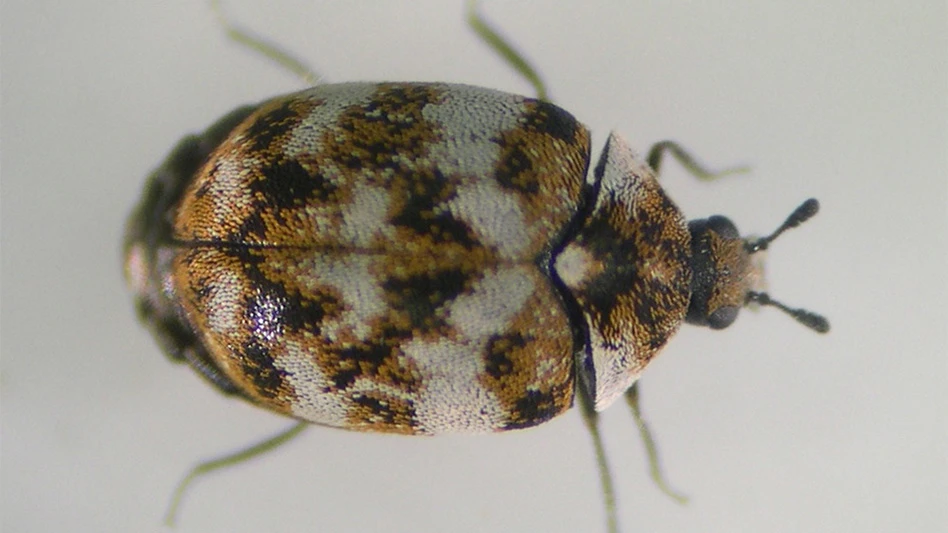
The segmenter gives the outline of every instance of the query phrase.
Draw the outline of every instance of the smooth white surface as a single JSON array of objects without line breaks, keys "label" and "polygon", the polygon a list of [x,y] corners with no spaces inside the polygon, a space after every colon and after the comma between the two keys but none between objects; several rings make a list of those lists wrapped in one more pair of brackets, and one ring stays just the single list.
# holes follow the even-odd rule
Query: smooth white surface
[{"label": "smooth white surface", "polygon": [[[625,532],[819,532],[944,531],[948,526],[946,249],[948,162],[948,16],[944,2],[733,2],[725,8],[681,2],[490,3],[483,8],[523,49],[546,77],[553,98],[592,127],[599,145],[614,127],[642,150],[660,138],[678,139],[712,167],[749,163],[754,172],[711,184],[696,183],[670,162],[662,181],[690,217],[727,213],[742,230],[766,234],[806,197],[817,196],[824,209],[814,220],[778,239],[769,256],[770,289],[776,297],[826,313],[835,329],[826,337],[805,330],[775,311],[747,312],[726,332],[685,329],[643,378],[643,401],[672,483],[692,496],[691,504],[681,508],[659,493],[647,478],[641,444],[622,404],[607,411],[601,420],[617,483],[621,519]],[[2,465],[3,531],[157,531],[170,490],[193,461],[242,446],[284,426],[284,421],[214,393],[186,369],[169,364],[137,322],[121,278],[119,251],[123,220],[140,194],[144,178],[183,134],[201,129],[237,105],[302,87],[297,80],[224,39],[203,2],[51,2],[5,0],[2,5]],[[591,446],[576,412],[533,430],[500,436],[420,439],[353,434],[316,427],[283,451],[196,484],[182,510],[179,531],[600,531],[603,519]],[[530,92],[463,27],[461,2],[279,2],[231,1],[225,6],[239,21],[293,49],[333,80],[440,80]]]}]

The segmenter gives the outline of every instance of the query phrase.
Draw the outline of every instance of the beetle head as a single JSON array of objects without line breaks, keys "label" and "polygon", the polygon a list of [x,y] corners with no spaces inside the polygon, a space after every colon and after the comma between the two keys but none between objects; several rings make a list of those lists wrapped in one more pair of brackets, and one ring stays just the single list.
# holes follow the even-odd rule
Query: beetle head
[{"label": "beetle head", "polygon": [[818,212],[819,204],[816,199],[809,199],[799,206],[778,229],[768,236],[760,239],[742,238],[733,223],[724,216],[716,216],[692,221],[688,224],[691,235],[693,278],[690,304],[686,319],[691,324],[708,326],[714,329],[723,329],[734,322],[741,307],[753,302],[762,305],[777,307],[804,325],[820,333],[829,332],[829,323],[824,317],[803,309],[794,309],[770,298],[767,293],[758,291],[762,276],[762,265],[755,255],[765,250],[781,233],[806,221]]}]

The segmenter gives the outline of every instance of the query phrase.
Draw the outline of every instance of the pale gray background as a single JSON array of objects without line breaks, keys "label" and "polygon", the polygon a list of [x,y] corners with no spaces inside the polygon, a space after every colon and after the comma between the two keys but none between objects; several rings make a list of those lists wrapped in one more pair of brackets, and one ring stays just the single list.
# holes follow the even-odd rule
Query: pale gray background
[{"label": "pale gray background", "polygon": [[[811,532],[944,531],[948,520],[946,472],[946,216],[948,175],[946,3],[888,1],[729,2],[725,8],[682,2],[487,3],[485,10],[541,68],[557,101],[595,129],[597,146],[614,127],[643,149],[660,138],[677,138],[714,167],[749,162],[753,174],[700,185],[669,164],[663,183],[690,217],[726,213],[744,230],[768,233],[800,200],[816,195],[824,206],[818,218],[780,240],[770,254],[770,287],[777,297],[821,311],[833,320],[833,334],[821,338],[774,311],[747,313],[725,334],[686,328],[647,374],[643,384],[644,403],[672,482],[692,496],[691,505],[680,508],[654,489],[645,472],[642,446],[622,404],[604,413],[603,427],[615,474],[623,527],[628,532]],[[201,129],[238,104],[297,89],[299,80],[224,40],[204,2],[160,2],[4,0],[2,7],[2,515],[4,532],[156,531],[171,488],[194,460],[241,446],[284,426],[284,420],[215,394],[185,368],[169,365],[135,319],[120,274],[119,245],[124,217],[138,198],[144,178],[183,134]],[[573,412],[541,428],[499,436],[413,439],[313,429],[287,449],[196,485],[182,511],[180,531],[600,531],[603,519],[590,443],[577,414]],[[460,2],[268,2],[232,0],[225,6],[238,20],[296,51],[334,80],[444,80],[528,93],[529,89],[464,29]]]}]

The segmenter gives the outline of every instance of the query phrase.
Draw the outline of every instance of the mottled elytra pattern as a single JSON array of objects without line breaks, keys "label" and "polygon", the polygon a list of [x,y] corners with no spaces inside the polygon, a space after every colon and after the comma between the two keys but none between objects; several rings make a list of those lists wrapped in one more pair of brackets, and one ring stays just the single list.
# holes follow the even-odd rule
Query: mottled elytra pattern
[{"label": "mottled elytra pattern", "polygon": [[588,131],[566,112],[550,104],[480,88],[431,84],[347,84],[322,86],[262,103],[212,154],[183,195],[174,222],[174,237],[180,244],[171,275],[185,314],[222,372],[253,401],[312,422],[355,429],[406,433],[477,432],[531,426],[549,419],[571,406],[574,383],[574,337],[561,296],[549,281],[547,259],[580,209],[589,152]]},{"label": "mottled elytra pattern", "polygon": [[241,109],[179,147],[153,176],[126,235],[126,271],[143,316],[172,358],[186,361],[225,392],[235,392],[262,406],[311,422],[350,429],[415,434],[500,431],[537,425],[570,408],[579,376],[598,410],[604,409],[631,385],[684,319],[692,289],[690,233],[681,214],[660,188],[651,170],[613,133],[591,178],[586,178],[590,160],[589,132],[568,113],[549,103],[487,89],[458,85],[413,83],[352,83],[320,86]]}]

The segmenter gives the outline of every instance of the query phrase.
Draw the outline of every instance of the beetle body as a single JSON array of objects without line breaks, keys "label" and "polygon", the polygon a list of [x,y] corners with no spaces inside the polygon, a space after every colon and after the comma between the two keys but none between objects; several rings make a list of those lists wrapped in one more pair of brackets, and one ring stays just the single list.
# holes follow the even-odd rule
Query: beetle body
[{"label": "beetle body", "polygon": [[726,327],[756,280],[756,271],[734,226],[720,217],[688,223],[659,185],[653,172],[616,134],[611,135],[597,165],[591,166],[590,132],[567,111],[543,101],[471,86],[425,83],[352,83],[320,86],[236,110],[200,135],[184,139],[150,179],[141,203],[129,219],[125,245],[126,273],[141,315],[171,358],[186,361],[220,388],[269,409],[313,423],[356,430],[417,434],[501,431],[538,425],[569,409],[576,394],[588,394],[597,411],[606,408],[633,383],[683,321]]}]

